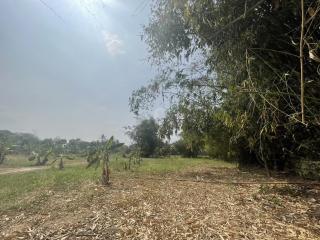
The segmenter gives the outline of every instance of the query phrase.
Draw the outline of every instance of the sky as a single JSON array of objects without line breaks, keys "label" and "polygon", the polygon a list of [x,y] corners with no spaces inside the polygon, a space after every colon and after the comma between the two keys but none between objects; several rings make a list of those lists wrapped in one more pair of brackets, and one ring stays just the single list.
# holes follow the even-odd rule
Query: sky
[{"label": "sky", "polygon": [[150,9],[148,0],[0,0],[0,129],[5,129],[17,132],[27,132],[36,134],[39,138],[58,137],[69,139],[78,138],[86,140],[94,140],[103,134],[107,136],[113,135],[121,141],[128,142],[124,127],[138,122],[129,110],[128,101],[131,92],[147,83],[154,75],[154,71],[145,59],[148,57],[146,44],[141,41],[142,25],[147,23]]}]

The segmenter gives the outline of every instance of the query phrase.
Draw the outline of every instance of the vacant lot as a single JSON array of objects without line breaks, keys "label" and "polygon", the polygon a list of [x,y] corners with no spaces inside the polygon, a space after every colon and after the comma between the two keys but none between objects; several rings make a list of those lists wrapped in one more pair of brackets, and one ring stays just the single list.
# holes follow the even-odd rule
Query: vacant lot
[{"label": "vacant lot", "polygon": [[188,159],[175,158],[171,159],[144,160],[141,166],[136,166],[130,171],[121,171],[122,159],[116,160],[112,163],[112,186],[103,188],[99,183],[99,170],[86,169],[82,166],[71,166],[62,171],[54,169],[0,176],[0,239],[320,239],[320,191],[318,186],[306,184],[302,185],[282,184],[287,181],[302,181],[298,179],[288,179],[282,176],[269,179],[259,172],[239,171],[233,164],[207,159]]}]

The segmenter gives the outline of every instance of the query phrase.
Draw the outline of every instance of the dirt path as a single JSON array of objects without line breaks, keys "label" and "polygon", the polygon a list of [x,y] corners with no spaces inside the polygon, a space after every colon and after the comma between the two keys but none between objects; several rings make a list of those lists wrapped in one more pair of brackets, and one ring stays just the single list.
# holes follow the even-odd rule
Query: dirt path
[{"label": "dirt path", "polygon": [[0,168],[0,175],[11,174],[21,173],[35,171],[43,170],[49,168],[45,166],[40,166],[38,167],[28,167],[12,168]]},{"label": "dirt path", "polygon": [[[0,175],[13,174],[28,172],[43,170],[47,169],[51,166],[46,165],[48,166],[39,166],[21,167],[15,167],[17,168],[10,167],[6,167],[0,168]],[[79,166],[84,165],[87,163],[83,162],[69,162],[64,165],[66,166]]]}]

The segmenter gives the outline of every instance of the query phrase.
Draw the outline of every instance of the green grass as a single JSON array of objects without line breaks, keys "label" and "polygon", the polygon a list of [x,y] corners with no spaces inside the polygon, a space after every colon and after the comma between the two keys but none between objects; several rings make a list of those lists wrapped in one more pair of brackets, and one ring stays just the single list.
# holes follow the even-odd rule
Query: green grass
[{"label": "green grass", "polygon": [[93,169],[87,169],[82,166],[74,166],[72,167],[68,167],[61,171],[52,168],[46,170],[15,174],[4,175],[0,175],[0,210],[3,210],[18,207],[24,207],[19,205],[23,199],[35,193],[40,193],[45,190],[64,191],[74,188],[81,184],[85,182],[92,181],[98,181],[100,172]]},{"label": "green grass", "polygon": [[[62,191],[67,191],[71,189],[75,189],[82,184],[85,184],[89,182],[98,182],[100,178],[101,169],[90,168],[86,169],[85,165],[68,165],[64,170],[60,171],[54,168],[32,172],[4,175],[0,175],[0,211],[24,207],[28,207],[29,204],[37,205],[36,202],[32,203],[27,199],[34,195],[36,199],[43,201],[50,196],[46,195],[47,190]],[[151,159],[143,159],[141,165],[133,165],[130,171],[124,171],[124,162],[129,160],[119,157],[113,157],[111,164],[111,178],[119,172],[129,175],[133,172],[135,174],[164,174],[172,172],[178,172],[198,166],[210,168],[211,167],[223,167],[234,168],[235,164],[217,160],[212,160],[204,158],[199,158],[191,159],[178,157]],[[83,163],[84,159],[79,159],[75,162]],[[19,163],[11,166],[21,166],[21,163]]]},{"label": "green grass", "polygon": [[34,165],[34,162],[28,160],[28,157],[24,155],[8,155],[7,154],[6,159],[2,165],[0,167],[8,167],[12,168],[17,167],[26,167]]},{"label": "green grass", "polygon": [[[209,167],[226,168],[235,168],[237,164],[214,159],[202,158],[192,158],[172,157],[169,158],[153,158],[143,159],[140,166],[137,164],[132,166],[131,170],[137,173],[163,174],[173,172],[178,172],[183,170],[190,169],[197,166],[201,166],[211,168]],[[128,163],[128,159],[120,158],[118,156],[118,160],[114,159],[111,163],[111,169],[118,171],[123,171],[124,166],[124,162]]]},{"label": "green grass", "polygon": [[236,166],[234,164],[219,160],[208,159],[202,158],[187,158],[173,157],[175,158],[159,159],[151,159],[143,162],[143,163],[139,169],[138,167],[138,171],[143,172],[153,172],[157,173],[158,172],[162,173],[171,172],[175,172],[187,169],[190,169],[197,166],[216,167],[226,167],[231,168]]}]

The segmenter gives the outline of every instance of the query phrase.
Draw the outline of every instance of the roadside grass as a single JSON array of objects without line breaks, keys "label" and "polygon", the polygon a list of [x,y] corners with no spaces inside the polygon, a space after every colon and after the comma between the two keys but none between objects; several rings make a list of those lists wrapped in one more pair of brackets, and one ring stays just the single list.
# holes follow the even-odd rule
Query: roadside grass
[{"label": "roadside grass", "polygon": [[[3,168],[8,168],[27,167],[31,167],[35,165],[35,161],[30,161],[28,160],[28,156],[20,154],[11,154],[7,156],[6,159],[2,165],[0,165],[0,169]],[[79,156],[73,155],[72,154],[73,159],[70,160],[65,158],[64,160],[64,164],[67,165],[74,165],[85,164],[86,162],[84,158]],[[49,157],[49,161],[48,164],[50,165],[51,161],[52,163],[54,159],[53,157]],[[56,161],[54,165],[58,165],[59,161]]]},{"label": "roadside grass", "polygon": [[6,159],[2,165],[0,165],[0,167],[8,167],[12,168],[19,167],[29,167],[35,164],[34,163],[34,162],[28,160],[28,157],[24,155],[13,155],[11,154],[6,156]]},{"label": "roadside grass", "polygon": [[[38,171],[14,174],[0,175],[0,211],[11,210],[29,207],[36,207],[38,201],[45,201],[49,196],[47,191],[67,191],[76,189],[82,185],[87,184],[91,182],[98,183],[100,179],[101,169],[90,168],[86,168],[84,159],[78,158],[76,161],[70,160],[64,170],[60,171],[53,167],[43,170]],[[178,157],[150,159],[143,159],[140,165],[136,164],[128,171],[124,171],[124,163],[129,161],[127,158],[117,157],[113,156],[110,164],[111,172],[111,179],[118,174],[122,177],[129,176],[132,174],[138,174],[145,175],[173,173],[197,167],[216,168],[235,168],[235,164],[218,160],[214,160],[203,158],[197,158],[191,159]],[[74,164],[69,164],[73,162]]]}]

